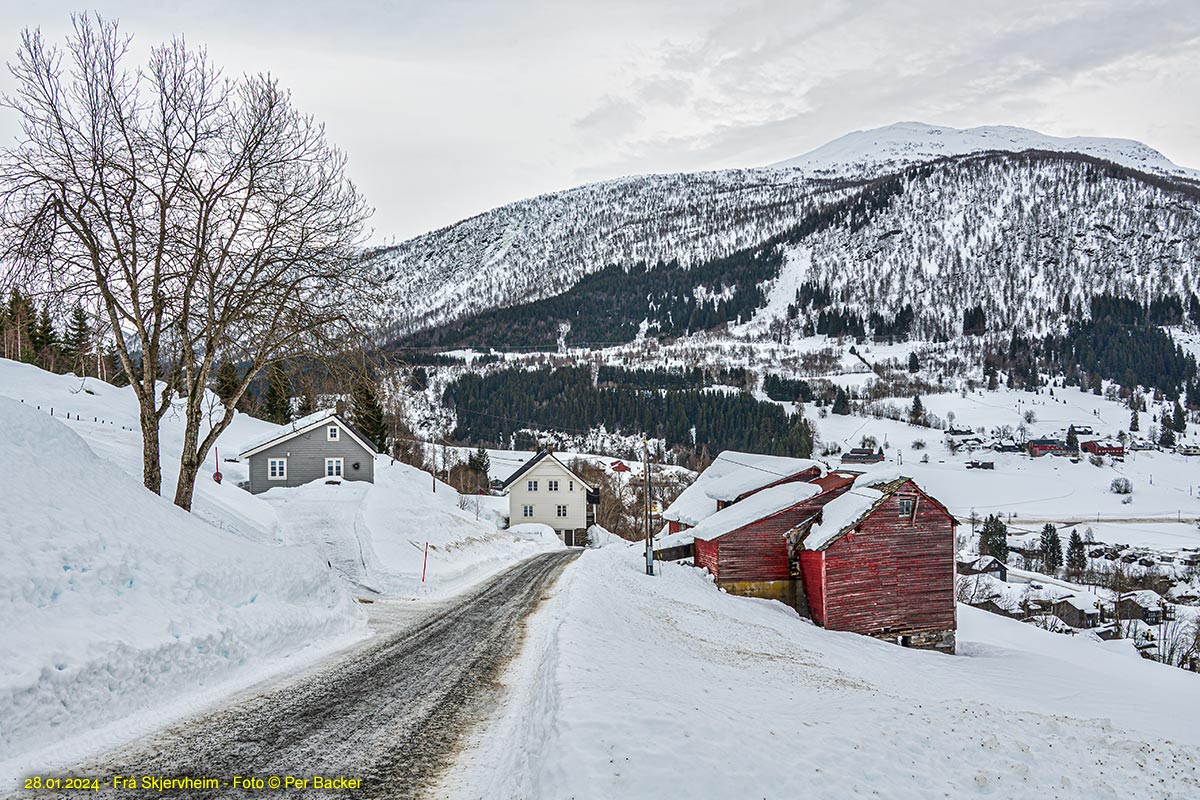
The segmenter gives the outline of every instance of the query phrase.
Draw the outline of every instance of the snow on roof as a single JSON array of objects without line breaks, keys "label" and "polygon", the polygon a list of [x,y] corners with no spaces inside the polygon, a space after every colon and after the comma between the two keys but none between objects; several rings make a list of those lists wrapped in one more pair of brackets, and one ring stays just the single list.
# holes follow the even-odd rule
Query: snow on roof
[{"label": "snow on roof", "polygon": [[1120,600],[1130,600],[1142,608],[1151,609],[1159,608],[1164,599],[1156,592],[1152,590],[1138,590],[1125,593],[1120,596]]},{"label": "snow on roof", "polygon": [[756,454],[728,450],[722,452],[700,475],[694,483],[682,492],[663,514],[664,519],[694,526],[717,511],[717,501],[706,493],[710,488],[714,488],[723,480],[743,471],[762,475],[769,483],[795,474],[810,466],[817,466],[824,475],[825,467],[820,463],[806,459]]},{"label": "snow on roof", "polygon": [[730,473],[717,482],[710,482],[705,489],[706,496],[719,501],[733,501],[744,494],[751,492],[816,466],[823,475],[825,470],[818,462],[805,459],[793,459],[796,463],[795,468],[789,467],[782,472],[774,469],[768,470],[758,466],[744,466]]},{"label": "snow on roof", "polygon": [[1110,439],[1100,439],[1096,440],[1089,440],[1091,444],[1104,448],[1119,448],[1123,446],[1120,442]]},{"label": "snow on roof", "polygon": [[834,539],[847,527],[855,523],[867,513],[884,495],[881,491],[872,488],[860,487],[851,489],[825,504],[820,522],[814,524],[809,534],[803,542],[806,550],[820,550]]},{"label": "snow on roof", "polygon": [[287,435],[304,429],[321,421],[326,418],[336,416],[336,409],[324,409],[310,414],[280,426],[271,432],[258,437],[244,444],[241,449],[242,454],[252,451]]},{"label": "snow on roof", "polygon": [[691,530],[686,532],[694,538],[712,540],[732,531],[796,505],[820,493],[820,487],[807,482],[794,482],[766,489],[721,510],[703,520]]},{"label": "snow on roof", "polygon": [[1077,609],[1086,613],[1098,613],[1099,599],[1097,595],[1085,591],[1079,590],[1055,597],[1054,602],[1065,602]]}]

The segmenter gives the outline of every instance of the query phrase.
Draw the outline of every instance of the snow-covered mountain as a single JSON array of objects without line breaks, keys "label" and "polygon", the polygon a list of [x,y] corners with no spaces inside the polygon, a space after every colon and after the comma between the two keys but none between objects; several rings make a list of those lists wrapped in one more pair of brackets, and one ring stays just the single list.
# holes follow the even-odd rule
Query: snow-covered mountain
[{"label": "snow-covered mountain", "polygon": [[[1200,277],[1196,249],[1200,236],[1200,172],[1177,166],[1144,144],[1120,139],[1058,138],[1009,126],[957,130],[905,122],[872,131],[851,133],[803,156],[768,167],[703,173],[641,176],[596,183],[507,205],[373,254],[393,289],[387,334],[394,339],[423,333],[410,341],[506,345],[509,332],[538,319],[546,330],[587,329],[585,317],[602,305],[626,340],[632,326],[668,333],[737,322],[748,335],[806,327],[817,307],[788,310],[804,283],[827,293],[819,307],[889,317],[911,305],[916,336],[955,335],[964,307],[985,307],[989,329],[1036,325],[1052,312],[1086,310],[1091,295],[1108,291],[1144,302],[1170,293],[1186,299]],[[716,260],[758,254],[752,270]],[[614,270],[643,274],[623,287]],[[470,336],[460,327],[477,318]]]},{"label": "snow-covered mountain", "polygon": [[1019,152],[1030,150],[1084,154],[1146,172],[1194,179],[1200,177],[1200,171],[1177,166],[1159,152],[1140,142],[1128,139],[1093,137],[1057,137],[1014,126],[985,126],[966,129],[930,125],[918,122],[902,122],[879,128],[848,133],[805,154],[770,165],[776,168],[796,168],[812,174],[849,175],[887,171],[940,158],[990,151]]}]

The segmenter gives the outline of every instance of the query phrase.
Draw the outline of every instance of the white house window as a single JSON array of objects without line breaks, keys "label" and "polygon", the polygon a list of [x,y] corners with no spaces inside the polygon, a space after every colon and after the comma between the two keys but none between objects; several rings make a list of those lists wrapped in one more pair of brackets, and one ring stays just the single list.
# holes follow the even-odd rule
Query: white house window
[{"label": "white house window", "polygon": [[557,492],[559,489],[559,480],[548,480],[548,491],[553,492]]},{"label": "white house window", "polygon": [[527,491],[534,492],[538,491],[538,480],[528,480],[527,483]]},{"label": "white house window", "polygon": [[558,505],[556,510],[556,514],[558,518],[563,518],[567,517],[568,513],[568,507],[565,505]]},{"label": "white house window", "polygon": [[270,480],[285,480],[287,477],[287,458],[272,458],[268,460],[268,476]]},{"label": "white house window", "polygon": [[340,429],[335,425],[327,426],[327,441],[334,442],[339,441],[340,433]]},{"label": "white house window", "polygon": [[343,476],[344,468],[344,458],[325,458],[325,473],[326,477],[339,477]]},{"label": "white house window", "polygon": [[522,511],[523,517],[528,518],[532,518],[534,515],[534,505],[524,505]]},{"label": "white house window", "polygon": [[899,498],[899,511],[902,516],[910,516],[913,512],[913,500],[910,498]]},{"label": "white house window", "polygon": [[568,482],[568,490],[573,492],[575,488],[573,480]]}]

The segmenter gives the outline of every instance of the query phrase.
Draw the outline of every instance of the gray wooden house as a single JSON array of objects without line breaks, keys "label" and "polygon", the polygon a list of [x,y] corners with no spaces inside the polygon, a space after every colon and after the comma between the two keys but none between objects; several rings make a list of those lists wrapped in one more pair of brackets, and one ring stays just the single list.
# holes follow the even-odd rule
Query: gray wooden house
[{"label": "gray wooden house", "polygon": [[297,420],[282,429],[248,444],[238,456],[249,465],[249,492],[260,493],[276,487],[294,487],[320,479],[374,482],[375,448],[334,410],[323,410]]}]

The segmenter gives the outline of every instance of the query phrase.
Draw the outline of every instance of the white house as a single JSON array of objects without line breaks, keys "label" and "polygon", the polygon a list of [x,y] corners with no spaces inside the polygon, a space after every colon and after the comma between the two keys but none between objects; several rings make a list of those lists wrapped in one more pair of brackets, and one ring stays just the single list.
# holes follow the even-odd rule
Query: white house
[{"label": "white house", "polygon": [[545,449],[534,455],[503,482],[502,489],[509,497],[509,524],[542,523],[554,529],[568,546],[582,546],[586,544],[587,528],[594,524],[599,492]]}]

